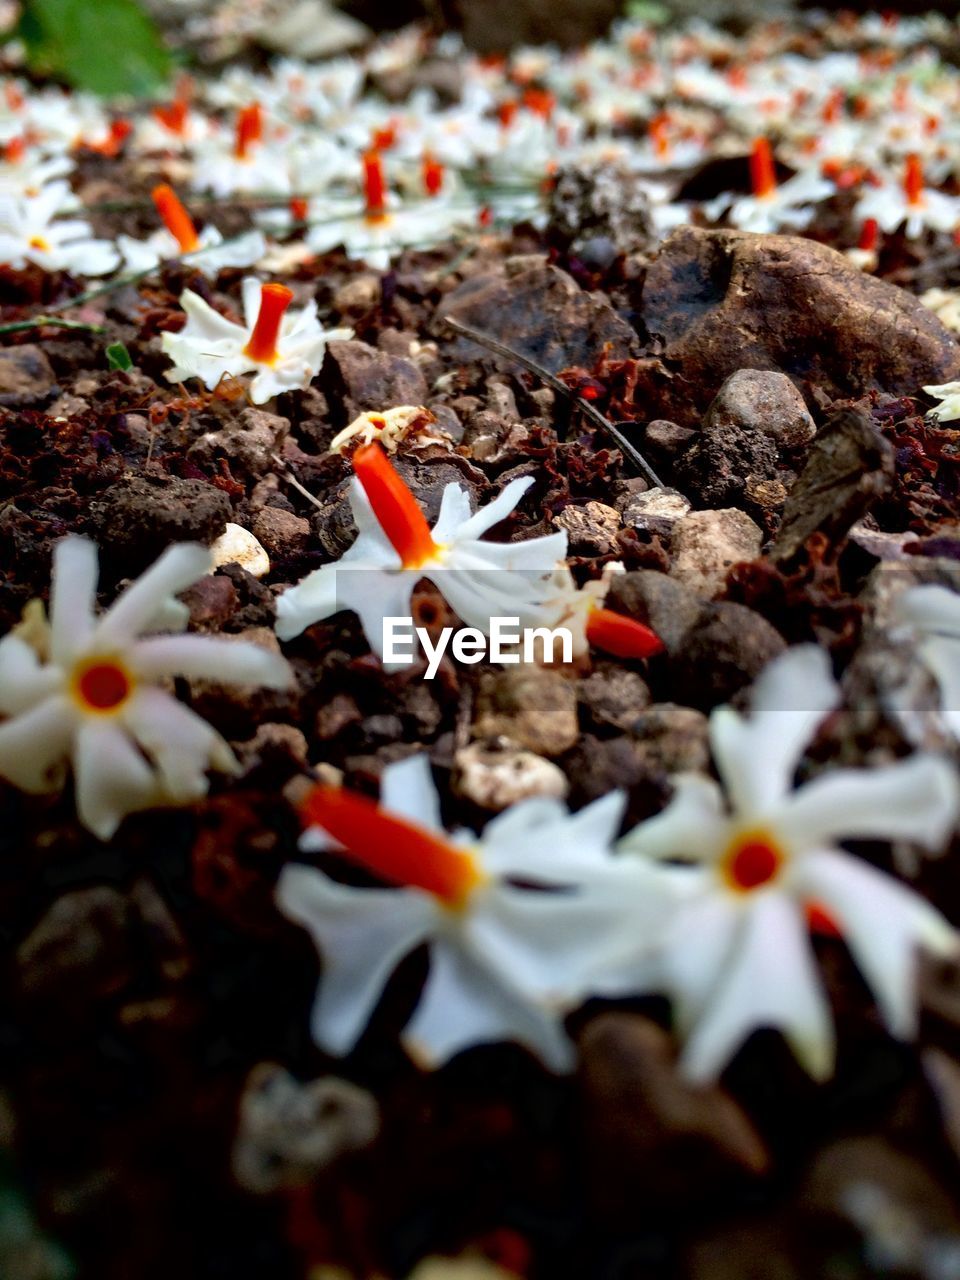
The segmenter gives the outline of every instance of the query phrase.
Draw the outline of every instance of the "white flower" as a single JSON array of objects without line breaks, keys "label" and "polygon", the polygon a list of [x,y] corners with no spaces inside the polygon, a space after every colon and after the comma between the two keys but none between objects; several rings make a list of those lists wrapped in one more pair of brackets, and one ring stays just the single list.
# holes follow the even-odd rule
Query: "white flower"
[{"label": "white flower", "polygon": [[48,626],[35,615],[0,641],[0,711],[8,717],[0,726],[0,775],[27,792],[55,790],[63,781],[68,761],[72,764],[79,820],[101,840],[110,840],[125,815],[152,806],[191,803],[206,794],[208,767],[232,773],[238,766],[226,742],[206,723],[159,685],[174,675],[283,688],[293,680],[286,660],[253,644],[198,635],[143,634],[184,629],[188,610],[173,597],[203,576],[212,567],[209,551],[196,544],[173,545],[99,617],[94,616],[98,549],[87,539],[70,535],[55,546]]},{"label": "white flower", "polygon": [[491,504],[471,515],[469,495],[458,483],[445,486],[437,521],[431,530],[416,500],[376,442],[358,448],[352,460],[356,474],[349,491],[350,506],[360,534],[339,561],[319,568],[278,598],[276,632],[282,640],[292,639],[309,626],[345,608],[357,613],[370,647],[382,658],[384,617],[409,617],[413,590],[419,579],[432,581],[462,621],[487,633],[492,616],[526,617],[532,613],[556,565],[566,553],[566,534],[562,532],[520,542],[498,543],[480,540],[483,534],[510,515],[534,480],[531,476],[512,481]]},{"label": "white flower", "polygon": [[727,193],[704,205],[704,211],[710,219],[718,218],[726,208],[729,221],[738,228],[757,233],[777,232],[784,227],[799,228],[807,226],[813,218],[815,210],[809,207],[830,197],[835,191],[834,184],[822,178],[814,169],[802,170],[785,182],[777,184],[773,156],[766,138],[758,138],[754,144],[750,160],[753,195],[736,198]]},{"label": "white flower", "polygon": [[573,657],[584,655],[591,645],[615,656],[629,658],[646,658],[663,651],[663,643],[651,629],[629,617],[604,608],[604,602],[614,576],[625,571],[621,562],[605,564],[601,578],[587,581],[582,588],[578,588],[568,567],[556,569],[550,583],[536,602],[532,617],[528,620],[521,615],[521,625],[548,626],[552,629],[565,628],[571,633]]},{"label": "white flower", "polygon": [[171,187],[163,184],[154,189],[152,197],[165,226],[141,241],[125,235],[118,236],[118,244],[127,269],[134,272],[150,271],[166,260],[177,258],[197,267],[204,275],[215,276],[221,269],[250,267],[263,258],[266,252],[266,239],[260,231],[253,230],[224,242],[221,233],[211,225],[198,233],[189,215]]},{"label": "white flower", "polygon": [[[832,1022],[808,937],[808,910],[822,915],[843,935],[892,1035],[906,1039],[915,1032],[914,962],[918,945],[942,956],[956,952],[959,936],[928,902],[893,878],[835,846],[839,839],[913,840],[935,850],[955,826],[960,802],[955,774],[945,761],[924,755],[874,770],[835,769],[793,791],[791,780],[806,745],[839,698],[824,652],[802,645],[771,664],[755,685],[752,716],[748,721],[727,706],[714,711],[709,724],[713,754],[730,802],[728,812],[718,785],[698,775],[679,776],[674,799],[662,814],[636,828],[621,841],[623,851],[660,860],[693,862],[691,891],[674,913],[660,941],[660,986],[675,999],[678,1028],[686,1040],[681,1065],[690,1080],[713,1079],[756,1027],[779,1028],[808,1071],[818,1079],[830,1075],[835,1054]],[[623,988],[630,989],[628,961],[620,977]]]},{"label": "white flower", "polygon": [[855,215],[861,219],[873,218],[884,232],[893,232],[903,223],[906,238],[915,239],[922,235],[927,226],[942,231],[953,231],[960,219],[960,199],[925,186],[923,172],[918,155],[912,154],[906,157],[903,182],[886,182],[874,187],[867,187],[856,206]]},{"label": "white flower", "polygon": [[[893,606],[893,620],[910,627],[916,642],[916,653],[939,685],[943,717],[954,736],[960,739],[960,596],[942,585],[930,584],[909,588],[897,598]],[[959,407],[956,416],[960,416]]]},{"label": "white flower", "polygon": [[56,218],[59,213],[76,205],[67,182],[55,181],[44,187],[34,196],[14,196],[0,193],[0,262],[16,268],[33,263],[48,271],[64,270],[78,275],[97,276],[106,274],[117,266],[120,257],[110,241],[94,238],[89,224],[81,219]]},{"label": "white flower", "polygon": [[940,422],[949,422],[960,418],[960,380],[943,384],[923,386],[922,391],[941,402],[928,416],[935,416]]},{"label": "white flower", "polygon": [[241,286],[245,322],[242,326],[227,319],[191,290],[185,290],[179,300],[189,320],[180,333],[164,332],[161,336],[163,350],[176,364],[165,376],[175,384],[192,375],[200,378],[208,389],[214,389],[225,375],[236,377],[252,372],[256,373],[249,387],[252,403],[261,404],[280,392],[306,387],[319,370],[328,341],[352,337],[352,329],[323,330],[318,320],[316,303],[294,312],[286,311],[293,296],[291,289],[279,284],[261,284],[256,278],[247,277]]},{"label": "white flower", "polygon": [[[339,788],[318,787],[304,808],[314,825],[304,837],[302,848],[334,847],[397,888],[357,888],[338,883],[319,870],[288,863],[280,878],[276,899],[284,913],[310,931],[324,962],[312,1018],[312,1035],[323,1051],[339,1055],[349,1052],[363,1031],[393,971],[405,956],[426,942],[431,964],[426,985],[401,1039],[413,1059],[426,1067],[437,1067],[462,1050],[477,1044],[513,1039],[531,1049],[556,1071],[569,1070],[574,1054],[562,1028],[561,1012],[580,999],[584,974],[590,974],[595,951],[604,946],[620,880],[589,872],[605,865],[621,819],[624,797],[613,793],[570,816],[561,802],[540,797],[519,803],[489,823],[481,838],[463,830],[450,836],[444,830],[427,757],[421,754],[386,767],[381,779],[381,805]],[[521,878],[528,887],[515,887],[510,878]]]}]

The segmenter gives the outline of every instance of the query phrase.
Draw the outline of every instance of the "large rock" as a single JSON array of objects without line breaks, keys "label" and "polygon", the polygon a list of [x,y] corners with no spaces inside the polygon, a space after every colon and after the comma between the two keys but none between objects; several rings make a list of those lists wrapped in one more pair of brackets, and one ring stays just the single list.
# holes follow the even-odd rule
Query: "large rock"
[{"label": "large rock", "polygon": [[741,368],[781,370],[803,390],[810,383],[835,398],[852,398],[874,390],[911,395],[922,385],[960,378],[960,346],[934,315],[909,293],[857,270],[837,251],[803,238],[683,227],[667,238],[647,272],[640,311],[649,339],[658,343],[657,355],[642,361],[635,402],[682,424],[694,426],[728,377]]},{"label": "large rock", "polygon": [[[554,373],[573,366],[591,367],[606,350],[612,359],[624,359],[639,350],[635,333],[602,296],[585,292],[568,274],[536,257],[520,257],[506,261],[503,268],[468,278],[442,301],[437,314],[437,334],[450,335],[442,320],[446,315],[487,334],[530,357]],[[469,359],[489,352],[461,339],[460,348]]]},{"label": "large rock", "polygon": [[412,360],[382,352],[356,339],[329,342],[319,380],[328,400],[331,419],[337,427],[345,426],[363,412],[372,411],[378,412],[401,405],[420,405],[427,399],[428,389],[422,373]]}]

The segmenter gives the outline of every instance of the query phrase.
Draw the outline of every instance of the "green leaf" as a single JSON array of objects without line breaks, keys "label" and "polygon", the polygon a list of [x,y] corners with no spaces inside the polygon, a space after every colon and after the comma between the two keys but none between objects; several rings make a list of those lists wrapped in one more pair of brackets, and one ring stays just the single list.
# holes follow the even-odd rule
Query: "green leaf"
[{"label": "green leaf", "polygon": [[170,75],[171,59],[156,28],[134,0],[26,0],[18,32],[26,45],[28,61],[32,69],[62,77],[75,87],[108,97],[121,95],[146,96],[161,88]]},{"label": "green leaf", "polygon": [[127,371],[133,367],[133,361],[125,345],[120,342],[107,345],[105,352],[109,368],[123,371]]}]

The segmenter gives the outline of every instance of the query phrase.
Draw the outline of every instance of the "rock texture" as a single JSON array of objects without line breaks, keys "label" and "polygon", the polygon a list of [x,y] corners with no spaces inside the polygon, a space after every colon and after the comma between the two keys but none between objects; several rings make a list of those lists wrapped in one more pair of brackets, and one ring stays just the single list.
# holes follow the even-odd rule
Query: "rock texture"
[{"label": "rock texture", "polygon": [[666,240],[648,270],[642,297],[642,322],[658,353],[642,362],[635,400],[683,425],[694,426],[728,376],[747,365],[756,370],[778,370],[790,376],[802,391],[809,382],[835,398],[852,398],[873,390],[910,395],[921,385],[948,381],[960,377],[960,346],[934,315],[909,293],[855,269],[839,252],[813,241],[795,237],[682,227]]}]

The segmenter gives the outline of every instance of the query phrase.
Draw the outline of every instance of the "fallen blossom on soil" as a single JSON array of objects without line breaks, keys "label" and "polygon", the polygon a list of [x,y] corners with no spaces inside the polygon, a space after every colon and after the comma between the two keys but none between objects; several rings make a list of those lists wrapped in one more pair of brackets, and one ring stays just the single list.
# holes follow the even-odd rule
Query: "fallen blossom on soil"
[{"label": "fallen blossom on soil", "polygon": [[181,258],[207,276],[215,277],[221,269],[250,267],[260,261],[266,253],[267,245],[264,235],[259,230],[253,230],[225,241],[218,229],[211,225],[198,232],[186,210],[170,187],[162,184],[153,191],[153,200],[165,225],[141,241],[121,234],[117,241],[126,269],[135,272],[150,271],[164,261],[175,258]]},{"label": "fallen blossom on soil", "polygon": [[313,572],[278,598],[276,631],[281,640],[290,640],[315,623],[345,608],[357,613],[370,647],[382,658],[384,618],[410,616],[413,589],[422,578],[433,582],[462,621],[487,633],[493,616],[532,618],[551,574],[566,552],[565,532],[506,544],[482,540],[482,535],[509,516],[534,481],[530,476],[511,481],[494,501],[472,515],[468,493],[456,482],[446,485],[437,521],[431,530],[416,500],[376,442],[359,448],[352,459],[357,473],[348,492],[351,509],[360,534],[340,559]]},{"label": "fallen blossom on soil", "polygon": [[51,583],[49,624],[41,610],[31,609],[22,624],[0,641],[0,710],[7,718],[0,725],[0,776],[32,794],[55,790],[63,784],[68,763],[72,766],[78,818],[98,839],[109,840],[127,814],[152,807],[190,803],[207,794],[207,768],[233,773],[238,766],[229,746],[216,731],[163,687],[172,676],[208,679],[215,682],[285,688],[293,679],[285,659],[253,644],[198,635],[144,633],[181,631],[187,622],[187,609],[173,598],[210,571],[210,553],[198,544],[173,545],[99,617],[95,615],[97,547],[85,538],[70,535],[56,545]]},{"label": "fallen blossom on soil", "polygon": [[[960,596],[942,585],[928,584],[907,589],[894,603],[894,619],[910,629],[916,641],[916,652],[935,680],[940,690],[942,715],[954,735],[960,739]],[[960,406],[956,415],[960,418]]]},{"label": "fallen blossom on soil", "polygon": [[[560,802],[539,798],[521,802],[488,823],[481,838],[465,830],[449,835],[443,828],[427,755],[420,754],[384,768],[380,804],[340,788],[318,787],[303,808],[309,827],[301,846],[307,849],[332,847],[396,887],[362,888],[339,883],[320,870],[293,863],[283,869],[276,894],[281,911],[310,931],[324,964],[312,1017],[312,1037],[326,1053],[347,1054],[362,1034],[391,975],[404,958],[425,943],[430,948],[430,972],[414,1012],[401,1036],[407,1050],[423,1067],[435,1068],[472,1045],[512,1039],[526,1046],[557,1072],[571,1069],[575,1055],[562,1027],[561,1012],[578,998],[596,952],[605,948],[608,926],[621,893],[621,877],[589,873],[606,862],[622,816],[624,796],[613,792],[571,816]],[[643,917],[632,920],[633,931],[643,930]]]},{"label": "fallen blossom on soil", "polygon": [[352,329],[324,330],[320,324],[315,303],[296,311],[287,311],[294,294],[285,285],[260,283],[255,277],[246,277],[242,286],[244,325],[236,324],[217,312],[197,294],[188,289],[179,298],[188,320],[181,332],[164,332],[161,336],[163,350],[176,364],[165,376],[176,384],[189,377],[199,377],[207,388],[213,390],[225,375],[232,377],[255,373],[248,390],[253,404],[262,404],[283,391],[306,387],[319,370],[328,341],[353,337]]},{"label": "fallen blossom on soil", "polygon": [[110,241],[94,237],[89,223],[83,219],[59,217],[64,212],[77,207],[67,181],[56,181],[48,184],[34,196],[0,193],[0,263],[16,268],[32,263],[47,271],[66,271],[83,276],[101,276],[110,272],[119,264],[119,253]]},{"label": "fallen blossom on soil", "polygon": [[[685,1042],[680,1065],[689,1080],[706,1082],[719,1074],[753,1030],[764,1026],[779,1029],[809,1073],[820,1080],[830,1075],[834,1061],[834,1029],[809,938],[810,916],[841,934],[871,991],[890,1034],[907,1039],[916,1033],[915,960],[919,947],[942,957],[958,953],[960,937],[934,906],[894,878],[836,846],[843,839],[910,840],[936,851],[956,824],[960,800],[955,772],[944,760],[924,754],[875,770],[834,769],[794,790],[793,777],[805,748],[840,697],[823,650],[801,645],[771,664],[756,683],[749,720],[727,706],[715,710],[709,723],[713,755],[726,791],[700,775],[678,775],[674,799],[663,813],[632,830],[619,845],[624,854],[690,865],[691,893],[680,902],[659,943],[660,988],[673,998],[678,1029]],[[624,989],[632,990],[629,959],[620,975]]]}]

